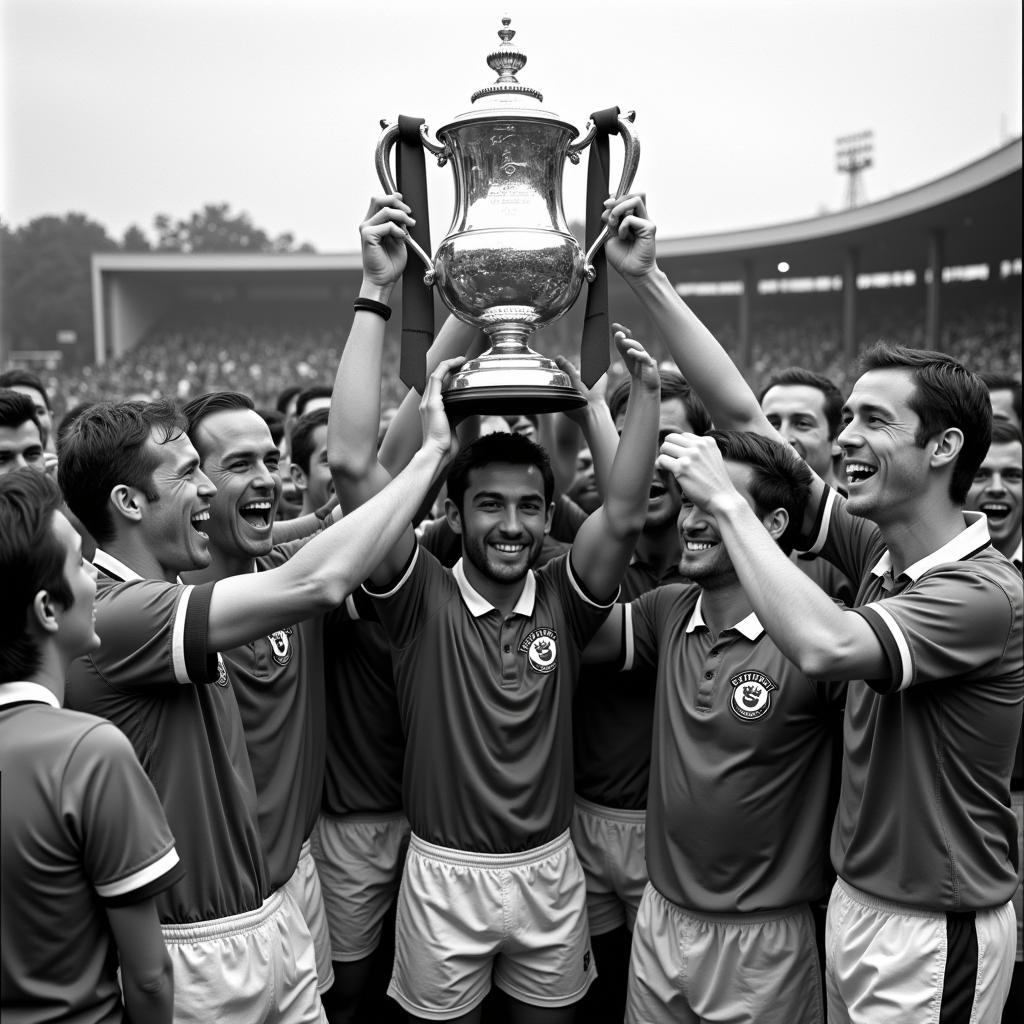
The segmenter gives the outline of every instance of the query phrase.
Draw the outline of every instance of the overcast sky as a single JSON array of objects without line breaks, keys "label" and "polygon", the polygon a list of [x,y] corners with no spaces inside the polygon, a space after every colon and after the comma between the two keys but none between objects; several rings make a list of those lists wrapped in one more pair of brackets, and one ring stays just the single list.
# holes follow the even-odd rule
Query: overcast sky
[{"label": "overcast sky", "polygon": [[[434,130],[470,107],[470,93],[495,79],[485,61],[506,12],[529,61],[519,78],[544,92],[544,107],[583,129],[590,111],[614,105],[634,110],[643,151],[635,187],[645,190],[663,238],[772,223],[842,208],[845,185],[835,169],[835,137],[867,129],[875,132],[875,165],[863,178],[868,201],[904,191],[983,156],[1021,132],[1021,0],[507,0],[382,0],[0,0],[0,146],[0,218],[18,227],[39,214],[82,211],[119,237],[131,222],[149,231],[156,212],[184,217],[207,202],[227,201],[273,234],[289,231],[325,252],[358,248],[357,225],[377,184],[373,161],[380,117],[423,116]],[[435,248],[453,212],[451,172],[430,163],[431,217]],[[565,168],[567,217],[581,217],[585,168]]]}]

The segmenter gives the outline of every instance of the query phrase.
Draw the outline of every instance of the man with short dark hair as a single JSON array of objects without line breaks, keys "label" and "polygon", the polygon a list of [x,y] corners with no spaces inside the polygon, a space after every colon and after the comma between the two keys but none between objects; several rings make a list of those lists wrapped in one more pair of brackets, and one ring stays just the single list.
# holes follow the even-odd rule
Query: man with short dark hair
[{"label": "man with short dark hair", "polygon": [[[324,778],[325,718],[322,617],[317,616],[293,623],[222,654],[240,712],[256,789],[258,821],[271,892],[285,888],[300,912],[314,940],[320,993],[332,984],[329,944],[321,892],[309,840],[317,818]],[[218,490],[211,501],[208,527],[210,566],[184,575],[185,582],[196,584],[267,571],[285,563],[305,541],[274,546],[272,534],[281,495],[278,449],[267,426],[247,395],[218,391],[192,400],[183,407],[188,434],[201,458],[200,467]]]},{"label": "man with short dark hair", "polygon": [[[512,1021],[570,1019],[593,974],[585,914],[585,884],[567,833],[572,814],[571,695],[581,649],[606,615],[644,519],[652,467],[648,454],[656,444],[659,388],[655,363],[639,344],[621,336],[616,340],[635,384],[604,504],[581,527],[571,552],[532,572],[550,525],[554,482],[545,452],[519,434],[493,433],[477,439],[454,460],[447,478],[446,518],[462,539],[463,558],[449,571],[416,543],[411,523],[366,584],[392,645],[396,690],[407,738],[403,791],[412,833],[399,899],[395,965],[389,992],[416,1019],[476,1019],[492,980],[510,996]],[[384,331],[383,306],[406,262],[405,234],[412,216],[398,196],[373,201],[360,229],[364,274],[356,317],[339,366],[329,426],[329,459],[345,513],[371,497],[390,476],[378,460],[377,444]]]},{"label": "man with short dark hair", "polygon": [[[827,866],[834,709],[842,705],[845,687],[823,683],[798,671],[767,636],[741,586],[714,518],[682,495],[679,516],[679,582],[653,588],[613,612],[584,653],[585,662],[610,662],[628,672],[642,666],[655,676],[650,786],[647,802],[646,856],[650,874],[633,930],[627,1021],[638,1023],[717,1020],[763,1024],[821,1024],[825,1019],[811,905],[825,896],[830,882]],[[810,483],[810,470],[784,445],[753,434],[713,431],[708,435],[721,453],[730,479],[774,542],[787,553]],[[628,676],[620,683],[627,691],[636,685]]]},{"label": "man with short dark hair", "polygon": [[40,424],[31,398],[20,392],[4,388],[0,390],[0,475],[28,467],[41,471],[45,470],[44,448]]},{"label": "man with short dark hair", "polygon": [[364,508],[317,535],[280,567],[196,585],[179,584],[177,575],[209,565],[210,506],[217,493],[185,431],[185,420],[171,402],[100,404],[86,411],[71,427],[61,444],[59,476],[69,504],[101,546],[94,559],[102,574],[97,601],[97,623],[105,645],[75,663],[68,686],[68,705],[102,714],[124,729],[155,786],[177,837],[186,877],[159,897],[160,918],[174,966],[179,1020],[248,1024],[255,1020],[310,1023],[322,1020],[313,947],[307,928],[296,927],[282,891],[271,893],[258,827],[255,787],[237,701],[217,652],[237,648],[339,604],[397,539],[448,456],[452,441],[440,398],[441,378],[433,375],[423,401],[424,444],[403,473]]},{"label": "man with short dark hair", "polygon": [[62,708],[66,677],[70,662],[100,645],[94,626],[95,569],[82,558],[80,538],[62,513],[58,487],[46,475],[23,469],[0,478],[0,741],[0,770],[3,792],[0,814],[0,1013],[9,1024],[71,1019],[116,1024],[129,1020],[171,1024],[174,998],[172,969],[161,934],[155,896],[182,878],[183,871],[159,800],[125,736],[104,719]]},{"label": "man with short dark hair", "polygon": [[332,390],[329,385],[315,384],[301,390],[296,397],[295,410],[295,419],[297,420],[309,413],[323,409],[329,409]]},{"label": "man with short dark hair", "polygon": [[26,395],[32,400],[45,451],[55,454],[56,448],[53,433],[52,408],[49,396],[41,379],[32,371],[25,369],[11,369],[0,374],[0,388],[10,389]]},{"label": "man with short dark hair", "polygon": [[327,425],[329,412],[328,408],[319,408],[304,414],[297,419],[292,429],[290,473],[292,481],[301,498],[301,515],[312,513],[322,508],[334,495],[334,486],[327,458]]}]

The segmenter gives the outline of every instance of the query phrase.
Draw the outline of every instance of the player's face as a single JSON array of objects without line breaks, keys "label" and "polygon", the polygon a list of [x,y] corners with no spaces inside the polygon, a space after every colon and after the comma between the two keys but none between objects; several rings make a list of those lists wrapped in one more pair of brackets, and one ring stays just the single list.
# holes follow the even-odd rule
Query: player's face
[{"label": "player's face", "polygon": [[1003,420],[1021,428],[1021,423],[1013,404],[1014,395],[1010,389],[996,389],[990,392],[993,419]]},{"label": "player's face", "polygon": [[247,409],[232,409],[213,413],[202,420],[196,431],[196,440],[204,455],[202,469],[218,490],[211,502],[211,515],[208,532],[211,547],[231,557],[255,557],[269,553],[272,546],[272,528],[281,493],[280,457],[265,421],[254,411]]},{"label": "player's face", "polygon": [[[671,474],[655,466],[653,471],[648,503],[647,516],[644,528],[645,532],[654,532],[671,526],[677,519],[680,509],[680,495],[678,485]],[[669,433],[682,433],[693,432],[682,398],[673,397],[662,400],[659,424],[658,448]],[[616,428],[621,432],[627,411],[623,410],[616,419]]]},{"label": "player's face", "polygon": [[826,480],[831,472],[833,455],[838,454],[838,447],[830,437],[825,410],[825,395],[817,388],[807,385],[775,385],[766,392],[762,401],[762,409],[769,422],[818,476]]},{"label": "player's face", "polygon": [[43,471],[45,467],[43,446],[39,429],[33,421],[28,420],[16,427],[0,427],[0,475],[27,467]]},{"label": "player's face", "polygon": [[842,448],[849,495],[847,507],[852,514],[868,518],[880,525],[895,520],[917,520],[921,502],[930,500],[930,457],[934,445],[919,446],[915,439],[920,420],[909,407],[907,400],[913,396],[915,385],[910,371],[898,368],[868,370],[856,383],[844,409],[845,425],[837,440]]},{"label": "player's face", "polygon": [[596,484],[592,455],[589,448],[582,448],[577,455],[575,476],[567,492],[568,497],[575,501],[586,513],[591,513],[602,503]]},{"label": "player's face", "polygon": [[1022,498],[1022,444],[1015,442],[992,444],[974,479],[965,505],[969,510],[982,512],[987,516],[990,535],[995,546],[1001,551],[1012,550],[1021,539],[1022,512],[1024,505]]},{"label": "player's face", "polygon": [[52,417],[43,395],[36,389],[29,385],[12,385],[10,389],[25,395],[32,400],[35,411],[44,440],[52,435]]},{"label": "player's face", "polygon": [[314,445],[306,478],[307,485],[304,505],[310,510],[316,510],[327,502],[335,492],[328,461],[327,448],[327,426],[320,426],[314,430]]},{"label": "player's face", "polygon": [[59,512],[54,512],[53,532],[65,554],[63,572],[71,592],[73,602],[66,608],[58,607],[60,626],[56,639],[59,646],[71,659],[96,649],[101,641],[95,630],[96,569],[82,557],[81,537],[65,516]]},{"label": "player's face", "polygon": [[491,463],[471,470],[459,520],[465,558],[486,578],[500,584],[511,584],[522,580],[539,557],[544,538],[550,526],[550,510],[545,502],[543,476],[536,466]]},{"label": "player's face", "polygon": [[[681,555],[679,569],[681,575],[709,589],[720,588],[737,583],[737,576],[730,557],[720,535],[715,517],[681,496],[678,523]],[[726,460],[725,465],[730,478],[737,490],[756,511],[749,489],[751,470],[749,466]]]},{"label": "player's face", "polygon": [[158,495],[155,501],[142,500],[144,507],[142,519],[143,538],[162,569],[173,574],[207,567],[210,562],[209,541],[210,507],[217,490],[201,469],[198,453],[185,433],[166,441],[160,433],[154,432],[146,444],[157,463],[152,475],[150,492]]}]

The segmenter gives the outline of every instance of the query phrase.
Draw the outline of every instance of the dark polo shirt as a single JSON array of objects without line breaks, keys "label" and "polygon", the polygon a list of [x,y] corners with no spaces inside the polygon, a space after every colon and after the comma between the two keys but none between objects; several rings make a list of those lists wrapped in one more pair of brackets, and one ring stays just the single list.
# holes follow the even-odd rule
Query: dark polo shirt
[{"label": "dark polo shirt", "polygon": [[984,516],[964,512],[965,531],[894,578],[890,558],[875,524],[847,512],[845,498],[829,490],[822,499],[812,551],[829,559],[859,584],[855,609],[874,630],[887,655],[890,670],[883,679],[850,682],[845,718],[842,787],[830,852],[838,874],[855,887],[880,898],[939,912],[979,910],[1006,903],[1017,884],[1016,824],[1010,807],[1009,784],[1024,703],[1024,600],[1019,572],[991,546]]},{"label": "dark polo shirt", "polygon": [[392,645],[396,690],[407,741],[403,787],[404,803],[413,831],[428,842],[461,850],[486,853],[512,853],[533,849],[554,839],[569,827],[573,806],[571,704],[581,651],[608,613],[611,604],[599,604],[584,592],[565,555],[528,574],[518,603],[507,619],[471,587],[459,563],[450,571],[418,546],[402,578],[385,593],[371,593]]},{"label": "dark polo shirt", "polygon": [[699,587],[675,585],[655,589],[625,607],[625,668],[641,663],[658,667],[645,852],[652,885],[678,906],[704,913],[753,914],[820,899],[828,891],[827,847],[830,828],[829,801],[833,708],[843,700],[843,685],[812,682],[780,653],[753,613],[715,638],[702,620]]},{"label": "dark polo shirt", "polygon": [[236,696],[218,657],[207,645],[209,607],[214,583],[195,586],[144,579],[101,550],[92,560],[100,571],[96,599],[96,628],[103,641],[100,649],[72,663],[66,691],[66,706],[111,720],[126,735],[159,796],[186,872],[185,877],[156,898],[162,924],[185,924],[230,916],[259,908],[270,891],[258,828],[256,791]]},{"label": "dark polo shirt", "polygon": [[[323,654],[323,619],[317,616],[222,654],[239,708],[256,789],[259,828],[272,891],[284,885],[295,871],[302,844],[310,834],[318,816],[323,786],[326,737]],[[255,561],[259,572],[282,565],[304,544],[305,540],[278,546]]]},{"label": "dark polo shirt", "polygon": [[4,1024],[37,1024],[57,1020],[73,1020],[79,1024],[114,1024],[124,1018],[117,978],[117,953],[104,907],[135,903],[153,896],[181,878],[182,868],[160,802],[124,735],[104,719],[60,708],[53,693],[36,683],[0,683],[0,989]]}]

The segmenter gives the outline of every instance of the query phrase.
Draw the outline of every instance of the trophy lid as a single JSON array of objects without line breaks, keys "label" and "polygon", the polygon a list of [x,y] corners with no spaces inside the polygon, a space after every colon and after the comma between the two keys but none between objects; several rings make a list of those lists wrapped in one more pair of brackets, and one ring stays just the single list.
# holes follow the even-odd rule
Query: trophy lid
[{"label": "trophy lid", "polygon": [[467,121],[477,121],[495,117],[506,117],[511,114],[559,123],[575,132],[575,128],[563,121],[555,113],[539,108],[544,96],[539,90],[519,82],[516,75],[527,63],[527,55],[512,42],[517,32],[510,28],[511,18],[507,15],[502,18],[502,28],[497,32],[502,43],[486,57],[486,61],[490,68],[498,74],[497,80],[492,84],[478,90],[471,95],[472,109],[457,116],[445,129]]}]

